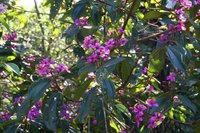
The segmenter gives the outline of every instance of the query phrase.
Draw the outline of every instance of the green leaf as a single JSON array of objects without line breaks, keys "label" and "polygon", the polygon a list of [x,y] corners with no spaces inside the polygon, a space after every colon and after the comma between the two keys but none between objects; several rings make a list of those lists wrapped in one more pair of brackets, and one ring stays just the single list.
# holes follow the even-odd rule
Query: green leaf
[{"label": "green leaf", "polygon": [[6,133],[17,133],[19,128],[18,129],[19,124],[17,123],[11,125],[3,132]]},{"label": "green leaf", "polygon": [[180,70],[185,71],[185,69],[188,64],[190,60],[191,55],[190,54],[184,47],[178,46],[168,46],[167,49],[167,54],[169,58],[169,59],[173,65],[175,67]]},{"label": "green leaf", "polygon": [[41,79],[35,82],[29,87],[28,94],[28,98],[30,98],[34,103],[42,97],[45,92],[50,86],[51,80],[46,78],[42,79]]},{"label": "green leaf", "polygon": [[157,11],[151,11],[147,12],[144,16],[145,21],[146,20],[149,19],[155,19],[160,18],[164,13],[165,15],[165,13]]},{"label": "green leaf", "polygon": [[43,102],[44,104],[42,110],[44,122],[46,126],[49,130],[51,130],[55,132],[57,131],[58,121],[58,109],[57,111],[59,104],[60,102],[61,104],[61,95],[59,93],[53,92],[49,92],[45,98]]},{"label": "green leaf", "polygon": [[12,63],[5,63],[5,68],[7,71],[17,73],[15,74],[20,75],[20,70],[18,66],[16,64]]},{"label": "green leaf", "polygon": [[183,95],[179,95],[178,97],[179,97],[183,104],[184,105],[186,106],[190,109],[195,113],[197,110],[197,108],[195,104],[191,102],[189,98],[188,97]]},{"label": "green leaf", "polygon": [[65,120],[60,120],[59,123],[60,128],[62,129],[62,133],[68,133],[69,129],[69,122]]},{"label": "green leaf", "polygon": [[126,80],[129,75],[130,75],[131,71],[131,67],[130,63],[126,60],[122,61],[120,64],[120,68],[121,76],[123,80]]},{"label": "green leaf", "polygon": [[54,17],[57,15],[62,4],[62,0],[54,0],[54,3],[51,4],[50,13],[50,19],[56,18]]},{"label": "green leaf", "polygon": [[108,12],[109,17],[110,15],[111,21],[113,24],[118,22],[118,21],[120,17],[119,12],[118,12],[116,7],[112,6],[108,6],[107,8]]},{"label": "green leaf", "polygon": [[72,12],[72,19],[75,19],[73,20],[80,18],[81,14],[85,12],[85,9],[88,2],[86,1],[88,0],[83,0],[81,1],[76,4],[75,5]]},{"label": "green leaf", "polygon": [[91,11],[91,19],[94,24],[97,25],[100,23],[102,15],[101,16],[102,12],[101,14],[101,9],[102,8],[98,9],[99,8],[94,6]]},{"label": "green leaf", "polygon": [[84,100],[82,102],[79,108],[78,120],[83,123],[85,118],[89,113],[90,109],[90,106],[92,102],[94,96],[95,88],[93,88],[86,94],[85,95]]},{"label": "green leaf", "polygon": [[79,33],[79,27],[74,24],[73,24],[64,32],[63,36],[68,37],[66,38],[71,38],[75,36]]},{"label": "green leaf", "polygon": [[155,73],[159,73],[163,68],[165,64],[165,56],[166,58],[165,53],[165,49],[163,48],[156,48],[156,50],[155,48],[149,57],[148,71],[148,75],[153,75]]},{"label": "green leaf", "polygon": [[83,48],[81,47],[77,47],[73,48],[73,53],[74,53],[76,57],[77,55],[80,59],[82,56],[85,56],[85,52]]},{"label": "green leaf", "polygon": [[133,10],[134,12],[137,11],[137,8],[138,10],[141,2],[141,0],[135,0],[137,1],[133,1],[135,2],[134,5]]},{"label": "green leaf", "polygon": [[5,22],[6,16],[0,16],[0,22],[10,33],[10,28],[6,21]]},{"label": "green leaf", "polygon": [[103,80],[103,88],[107,94],[109,98],[114,99],[115,97],[115,88],[113,82],[109,79],[107,78]]},{"label": "green leaf", "polygon": [[85,72],[92,72],[96,70],[96,67],[94,65],[90,64],[87,65],[83,67],[79,70],[78,74],[81,74]]},{"label": "green leaf", "polygon": [[124,58],[118,57],[120,58],[115,58],[111,59],[104,64],[103,67],[109,67],[115,65],[120,62],[126,59]]},{"label": "green leaf", "polygon": [[127,106],[125,106],[121,103],[119,103],[115,105],[117,109],[129,118],[131,117],[131,113],[129,111],[126,107]]},{"label": "green leaf", "polygon": [[49,79],[41,79],[35,82],[29,87],[28,91],[28,95],[27,97],[22,104],[22,105],[18,111],[17,114],[18,118],[20,118],[26,115],[29,110],[43,95],[48,88],[49,88],[51,80]]}]

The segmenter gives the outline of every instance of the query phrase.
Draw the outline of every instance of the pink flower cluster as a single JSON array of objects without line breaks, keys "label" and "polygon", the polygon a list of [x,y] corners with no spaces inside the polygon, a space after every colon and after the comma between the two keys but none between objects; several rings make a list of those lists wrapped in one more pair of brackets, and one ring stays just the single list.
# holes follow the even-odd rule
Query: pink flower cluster
[{"label": "pink flower cluster", "polygon": [[[135,117],[135,121],[136,121],[138,128],[143,120],[143,117],[147,108],[145,105],[139,104],[137,104],[133,107],[129,107],[129,108],[131,111],[131,113],[134,113]],[[156,122],[160,121],[161,123],[163,119],[163,115],[160,113],[156,112],[155,111],[154,116],[152,116],[149,120],[149,122],[148,127],[153,128],[157,126],[157,123]],[[158,104],[156,103],[156,99],[147,99],[146,102],[147,102],[147,106],[150,108],[154,107],[158,107]],[[130,103],[127,104],[130,106]]]},{"label": "pink flower cluster", "polygon": [[195,4],[198,5],[196,4],[200,4],[200,0],[195,0]]},{"label": "pink flower cluster", "polygon": [[2,3],[1,5],[0,3],[0,14],[1,14],[7,11],[7,10]]},{"label": "pink flower cluster", "polygon": [[96,77],[96,76],[94,72],[90,72],[89,74],[88,72],[88,78],[93,79]]},{"label": "pink flower cluster", "polygon": [[133,109],[132,107],[128,108],[133,111],[131,112],[135,114],[135,120],[137,124],[137,125],[139,128],[140,124],[143,120],[144,111],[147,109],[146,106],[145,106],[141,104],[136,104]]},{"label": "pink flower cluster", "polygon": [[[186,31],[186,27],[185,24],[186,20],[187,20],[185,16],[186,16],[184,10],[188,10],[193,6],[191,1],[187,0],[174,0],[180,3],[181,8],[180,8],[176,10],[175,11],[176,15],[178,15],[178,21],[177,25],[170,24],[167,30],[168,32],[168,33],[164,35],[160,35],[160,41],[165,43],[169,41],[168,40],[169,36],[176,32],[185,31]],[[200,4],[200,0],[196,0],[195,2],[196,6],[198,4]],[[197,13],[198,16],[200,13],[200,9]]]},{"label": "pink flower cluster", "polygon": [[56,64],[54,60],[51,60],[50,58],[46,58],[44,59],[40,62],[39,63],[37,70],[37,73],[40,75],[51,75],[52,73],[57,74],[59,74],[61,72],[66,72],[70,73],[70,72],[67,66],[63,64]]},{"label": "pink flower cluster", "polygon": [[70,119],[70,115],[68,109],[69,111],[69,106],[68,108],[67,104],[63,104],[63,105],[61,109],[60,114],[61,118],[68,120]]},{"label": "pink flower cluster", "polygon": [[[83,47],[84,49],[89,51],[91,53],[87,58],[88,63],[95,63],[99,61],[100,59],[104,59],[102,60],[106,61],[110,59],[110,53],[111,49],[116,48],[116,47],[125,45],[128,41],[128,39],[124,38],[117,39],[113,38],[111,38],[107,41],[103,44],[105,45],[101,45],[99,41],[94,39],[94,37],[90,35],[90,36],[85,37],[83,43]],[[118,31],[120,35],[125,33],[122,28],[118,28]],[[111,32],[110,34],[112,34]],[[92,50],[92,54],[91,52]]]},{"label": "pink flower cluster", "polygon": [[11,119],[10,116],[11,118],[10,114],[11,113],[7,111],[5,112],[0,112],[0,122],[4,122]]},{"label": "pink flower cluster", "polygon": [[17,38],[17,34],[15,33],[10,33],[8,34],[4,34],[3,36],[3,40],[6,40],[13,41]]},{"label": "pink flower cluster", "polygon": [[166,80],[171,81],[176,81],[176,77],[177,75],[175,73],[171,72],[170,75],[169,74],[166,78]]},{"label": "pink flower cluster", "polygon": [[186,9],[190,10],[189,9],[192,7],[192,2],[188,0],[180,0],[181,5]]},{"label": "pink flower cluster", "polygon": [[153,116],[149,119],[148,126],[146,127],[151,128],[156,128],[157,127],[159,122],[161,123],[164,119],[164,115],[158,112],[155,112]]},{"label": "pink flower cluster", "polygon": [[78,26],[90,26],[90,24],[88,22],[87,18],[83,17],[84,18],[80,18],[75,20],[75,24]]},{"label": "pink flower cluster", "polygon": [[158,104],[156,103],[156,99],[147,99],[146,102],[147,102],[147,106],[151,108],[154,107],[158,107]]}]

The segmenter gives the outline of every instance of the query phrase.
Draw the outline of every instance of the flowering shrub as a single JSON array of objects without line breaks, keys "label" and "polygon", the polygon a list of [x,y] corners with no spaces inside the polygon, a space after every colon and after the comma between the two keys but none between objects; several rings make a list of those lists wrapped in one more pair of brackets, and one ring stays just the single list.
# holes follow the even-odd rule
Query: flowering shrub
[{"label": "flowering shrub", "polygon": [[200,100],[199,87],[200,71],[199,67],[200,61],[200,0],[153,0],[149,1],[135,0],[115,0],[117,1],[87,0],[74,1],[68,0],[58,0],[44,1],[39,7],[35,1],[34,10],[25,9],[21,7],[15,2],[7,0],[0,3],[0,22],[1,26],[0,59],[1,64],[0,71],[0,101],[0,131],[5,133],[14,132],[61,132],[65,133],[69,132],[122,133],[143,132],[141,133],[158,132],[178,132],[182,133],[195,132],[199,132],[200,118]]}]

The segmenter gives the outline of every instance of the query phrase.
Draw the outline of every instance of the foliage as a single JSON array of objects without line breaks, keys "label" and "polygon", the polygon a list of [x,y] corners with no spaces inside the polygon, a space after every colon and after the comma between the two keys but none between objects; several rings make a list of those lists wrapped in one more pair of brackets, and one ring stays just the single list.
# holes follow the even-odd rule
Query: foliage
[{"label": "foliage", "polygon": [[140,132],[144,133],[155,132],[198,132],[200,121],[200,79],[200,44],[200,0],[152,0],[148,1],[134,0],[118,0],[114,1],[104,0],[44,0],[40,6],[36,2],[31,10],[18,6],[18,1],[12,0],[3,0],[0,5],[0,26],[1,30],[0,55],[0,99],[0,131],[5,133],[16,132],[28,132],[32,133],[39,132],[68,132],[72,133],[87,132],[107,133],[118,132],[123,133]]}]

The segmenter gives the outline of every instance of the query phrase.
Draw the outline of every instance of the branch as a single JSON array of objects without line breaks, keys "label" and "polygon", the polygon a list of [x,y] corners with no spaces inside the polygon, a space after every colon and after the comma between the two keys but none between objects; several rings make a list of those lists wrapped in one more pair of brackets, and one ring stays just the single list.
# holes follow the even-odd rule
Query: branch
[{"label": "branch", "polygon": [[136,42],[140,42],[148,40],[152,38],[154,38],[166,32],[164,31],[160,32],[159,32],[149,36],[137,39]]},{"label": "branch", "polygon": [[139,56],[135,63],[132,67],[130,72],[128,76],[124,82],[123,82],[121,86],[116,89],[119,90],[125,87],[128,83],[131,77],[132,73],[134,69],[137,65],[140,58]]},{"label": "branch", "polygon": [[[42,39],[42,43],[43,51],[45,51],[44,37],[45,34],[44,29],[41,23],[38,21],[39,23],[40,28],[43,35]],[[36,0],[34,0],[36,12],[37,14],[37,18],[40,19],[41,19],[39,11]]]}]

